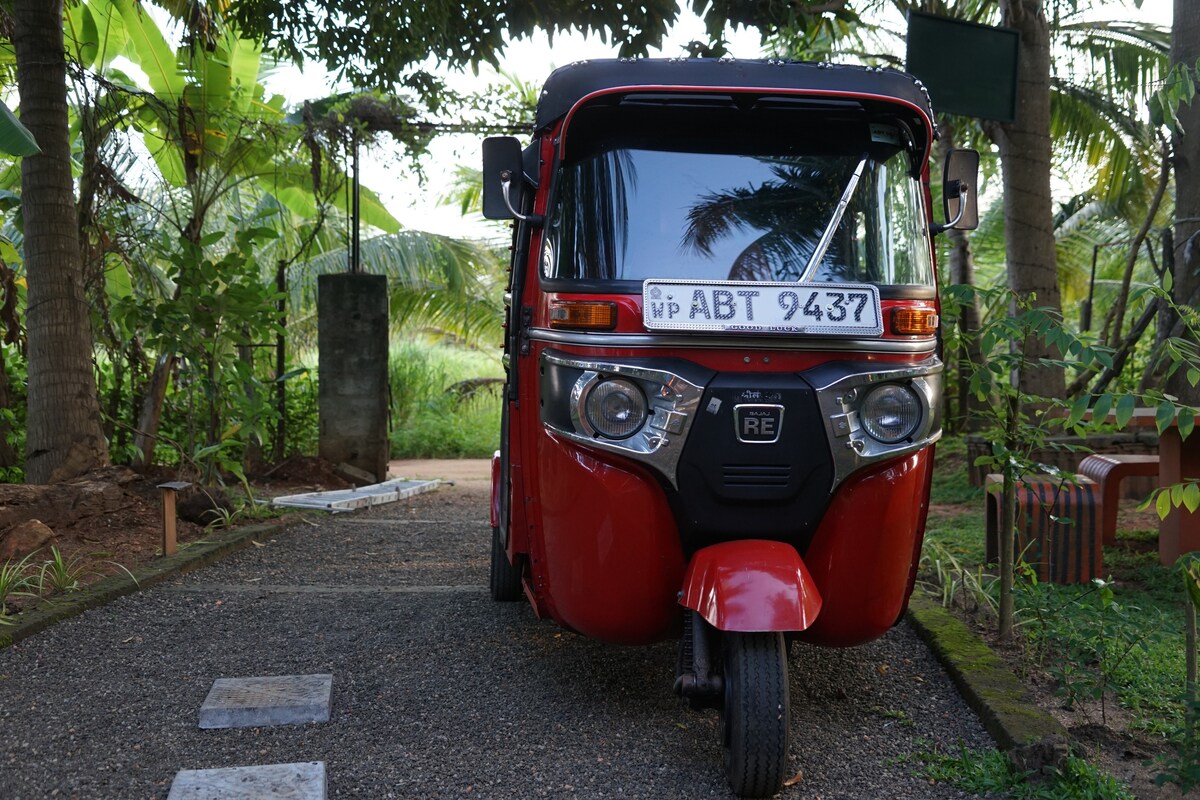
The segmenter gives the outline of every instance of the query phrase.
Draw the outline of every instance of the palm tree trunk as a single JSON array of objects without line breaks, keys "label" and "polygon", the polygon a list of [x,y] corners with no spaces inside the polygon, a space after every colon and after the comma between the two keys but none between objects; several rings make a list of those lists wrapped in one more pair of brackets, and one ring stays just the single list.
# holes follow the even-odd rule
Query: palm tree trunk
[{"label": "palm tree trunk", "polygon": [[[957,413],[949,418],[957,430],[971,430],[973,426],[974,395],[969,388],[972,373],[982,362],[978,334],[980,327],[981,315],[977,298],[972,296],[970,302],[964,304],[960,310],[958,322],[959,338],[958,353],[953,357],[957,362],[957,390],[958,406]],[[975,286],[975,267],[970,238],[965,230],[949,229],[946,233],[950,246],[948,261],[949,280],[954,284]],[[938,121],[944,132],[938,143],[938,157],[944,163],[946,154],[956,146],[953,127],[947,118],[943,117]]]},{"label": "palm tree trunk", "polygon": [[108,451],[102,432],[93,368],[89,307],[85,300],[71,165],[61,0],[15,0],[13,7],[15,51],[22,123],[32,132],[42,151],[22,161],[22,204],[27,281],[28,389],[27,443],[25,475],[27,483],[47,483],[68,479],[107,463]]},{"label": "palm tree trunk", "polygon": [[[1173,297],[1177,303],[1184,304],[1190,301],[1200,289],[1200,134],[1200,99],[1193,99],[1189,105],[1181,105],[1178,112],[1180,126],[1174,133],[1176,192],[1174,238],[1174,268]],[[1172,30],[1171,63],[1195,65],[1200,56],[1200,15],[1196,14],[1192,0],[1174,0],[1174,22]],[[1167,390],[1185,402],[1200,403],[1200,387],[1193,387],[1188,383],[1185,370],[1178,370],[1168,379]]]},{"label": "palm tree trunk", "polygon": [[[1017,29],[1021,37],[1019,58],[1016,120],[1012,123],[989,127],[989,132],[999,148],[1002,163],[1008,284],[1018,296],[1036,295],[1036,305],[1061,312],[1061,303],[1057,271],[1050,178],[1052,147],[1050,131],[1050,52],[1049,25],[1040,0],[1000,0],[1004,24]],[[1043,397],[1063,397],[1065,384],[1063,368],[1040,365],[1037,359],[1059,355],[1041,341],[1031,339],[1026,353],[1028,365],[1020,376],[1021,391]]]}]

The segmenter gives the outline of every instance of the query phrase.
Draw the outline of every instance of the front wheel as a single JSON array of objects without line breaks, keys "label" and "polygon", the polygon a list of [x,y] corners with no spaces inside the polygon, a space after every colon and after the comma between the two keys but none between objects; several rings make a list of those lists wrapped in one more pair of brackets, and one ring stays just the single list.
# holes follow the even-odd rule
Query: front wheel
[{"label": "front wheel", "polygon": [[785,779],[789,744],[789,696],[786,645],[781,633],[749,633],[727,632],[723,638],[724,664],[724,702],[721,715],[724,761],[728,782],[735,793],[743,797],[769,797],[780,789]]},{"label": "front wheel", "polygon": [[518,556],[515,564],[510,563],[498,527],[492,527],[491,561],[489,586],[492,598],[497,601],[506,602],[517,601],[522,595],[523,560]]}]

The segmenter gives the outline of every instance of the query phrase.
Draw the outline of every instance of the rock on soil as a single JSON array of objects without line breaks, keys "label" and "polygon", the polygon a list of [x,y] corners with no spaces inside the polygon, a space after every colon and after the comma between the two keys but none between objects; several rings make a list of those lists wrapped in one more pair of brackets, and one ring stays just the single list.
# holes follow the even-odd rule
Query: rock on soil
[{"label": "rock on soil", "polygon": [[0,561],[17,560],[33,553],[50,542],[54,537],[54,531],[37,519],[30,519],[16,524],[0,535]]}]

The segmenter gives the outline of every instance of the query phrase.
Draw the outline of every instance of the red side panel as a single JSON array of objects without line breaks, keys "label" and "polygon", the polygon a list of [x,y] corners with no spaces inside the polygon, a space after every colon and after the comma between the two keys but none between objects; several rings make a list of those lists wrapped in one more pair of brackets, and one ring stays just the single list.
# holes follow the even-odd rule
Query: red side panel
[{"label": "red side panel", "polygon": [[658,482],[630,463],[627,467],[619,458],[609,462],[545,433],[538,437],[537,451],[542,534],[541,554],[535,553],[534,589],[557,622],[592,638],[619,644],[644,644],[664,639],[676,629],[680,616],[676,598],[685,567],[674,520]]},{"label": "red side panel", "polygon": [[892,627],[907,605],[913,561],[918,558],[928,505],[928,475],[932,465],[932,447],[853,476],[841,485],[824,517],[804,558],[824,602],[819,618],[800,638],[819,644],[831,646],[850,646],[876,639]]},{"label": "red side panel", "polygon": [[501,478],[501,456],[500,451],[495,451],[491,460],[491,491],[490,514],[490,523],[493,528],[500,527],[501,501],[501,493],[504,489]]},{"label": "red side panel", "polygon": [[688,566],[681,604],[699,613],[718,630],[748,632],[805,630],[817,619],[822,607],[822,599],[803,561],[793,547],[784,543],[762,540],[739,540],[712,545],[696,552]]}]

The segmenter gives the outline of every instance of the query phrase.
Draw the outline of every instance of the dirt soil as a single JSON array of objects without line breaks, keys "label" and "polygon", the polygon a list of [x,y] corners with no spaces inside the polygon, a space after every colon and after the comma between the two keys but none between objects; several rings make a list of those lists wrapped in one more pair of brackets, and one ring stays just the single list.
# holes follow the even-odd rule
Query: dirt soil
[{"label": "dirt soil", "polygon": [[[160,470],[144,475],[123,467],[108,467],[71,482],[39,486],[0,484],[0,548],[4,547],[8,535],[28,520],[38,520],[54,534],[30,556],[27,574],[35,574],[56,547],[83,586],[108,575],[141,567],[161,555],[163,522],[160,484],[181,479],[174,471]],[[292,457],[250,478],[254,497],[261,500],[288,494],[347,488],[352,484],[339,476],[331,463],[313,457]],[[229,518],[211,512],[200,521],[188,521],[189,506],[210,507],[212,498],[243,494],[237,485],[224,487],[189,488],[178,493],[177,541],[181,547],[204,538],[209,533],[204,523],[223,528],[258,523],[278,513],[264,509],[262,516],[238,513]],[[38,597],[9,597],[5,603],[12,614],[37,603]],[[17,549],[15,560],[25,556],[29,548]]]}]

